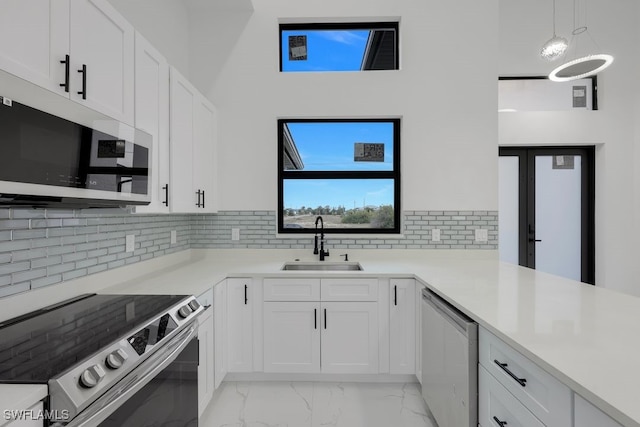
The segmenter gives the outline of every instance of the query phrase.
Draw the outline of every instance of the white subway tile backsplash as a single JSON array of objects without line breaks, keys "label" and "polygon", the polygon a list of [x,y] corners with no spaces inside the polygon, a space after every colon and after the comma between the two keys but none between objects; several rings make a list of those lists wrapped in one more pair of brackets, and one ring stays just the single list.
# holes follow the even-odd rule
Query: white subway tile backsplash
[{"label": "white subway tile backsplash", "polygon": [[[272,211],[225,211],[209,215],[135,215],[123,210],[99,211],[16,209],[2,208],[0,212],[0,297],[50,285],[191,248],[312,249],[313,239],[311,234],[294,238],[278,238],[276,231],[276,214]],[[498,232],[497,211],[405,211],[403,217],[402,236],[383,236],[379,238],[348,236],[328,239],[328,248],[338,249],[496,249]],[[479,244],[473,240],[474,230],[480,227],[488,230],[488,242]],[[136,234],[135,252],[125,252],[125,234]],[[441,229],[441,242],[431,242],[431,231],[434,227]],[[240,228],[240,241],[231,241],[231,228]],[[171,244],[171,230],[176,230],[177,243]]]}]

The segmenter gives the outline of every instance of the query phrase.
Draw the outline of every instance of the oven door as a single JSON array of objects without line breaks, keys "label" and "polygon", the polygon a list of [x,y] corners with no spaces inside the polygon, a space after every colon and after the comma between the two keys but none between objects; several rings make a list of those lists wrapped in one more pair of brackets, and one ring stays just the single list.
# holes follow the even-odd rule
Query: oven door
[{"label": "oven door", "polygon": [[194,322],[162,347],[116,385],[65,426],[70,427],[115,427],[164,426],[169,424],[182,427],[194,427],[198,425],[198,394],[197,378],[198,356],[197,322]]}]

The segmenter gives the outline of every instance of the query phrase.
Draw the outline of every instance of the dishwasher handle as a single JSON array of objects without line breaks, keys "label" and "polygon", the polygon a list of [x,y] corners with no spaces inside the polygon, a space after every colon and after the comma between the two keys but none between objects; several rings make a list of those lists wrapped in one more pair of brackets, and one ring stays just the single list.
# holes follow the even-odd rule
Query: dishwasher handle
[{"label": "dishwasher handle", "polygon": [[423,302],[429,305],[441,313],[451,324],[462,332],[467,338],[475,340],[477,339],[477,323],[451,305],[432,291],[426,288],[422,290],[422,298]]}]

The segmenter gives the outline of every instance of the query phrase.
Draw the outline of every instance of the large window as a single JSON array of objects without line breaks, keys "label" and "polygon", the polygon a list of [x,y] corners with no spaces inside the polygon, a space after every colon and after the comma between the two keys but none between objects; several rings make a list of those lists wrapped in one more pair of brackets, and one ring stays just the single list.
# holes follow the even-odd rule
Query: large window
[{"label": "large window", "polygon": [[314,229],[316,216],[322,215],[325,229],[333,233],[400,233],[400,119],[341,119],[313,120],[290,119],[278,121],[279,172],[278,192],[279,206],[278,233],[308,233]]},{"label": "large window", "polygon": [[363,71],[370,70],[395,70],[399,68],[398,47],[398,22],[384,22],[380,23],[357,23],[309,24],[280,24],[280,70],[285,72]]}]

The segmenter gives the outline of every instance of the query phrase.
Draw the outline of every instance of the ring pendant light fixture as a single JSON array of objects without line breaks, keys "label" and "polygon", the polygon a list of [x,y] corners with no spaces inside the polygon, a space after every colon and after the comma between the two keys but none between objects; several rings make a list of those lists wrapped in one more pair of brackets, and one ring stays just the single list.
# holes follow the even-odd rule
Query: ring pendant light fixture
[{"label": "ring pendant light fixture", "polygon": [[594,47],[595,46],[596,52],[601,50],[591,35],[586,25],[580,26],[576,26],[576,19],[577,11],[576,0],[574,0],[574,27],[570,44],[565,56],[574,59],[570,59],[552,71],[549,75],[549,79],[553,81],[560,82],[570,81],[585,78],[596,74],[608,67],[614,60],[612,55],[601,53],[590,53],[589,50],[584,50],[585,54],[579,55],[580,51],[578,43],[580,39],[586,39],[581,35],[586,34]]}]

